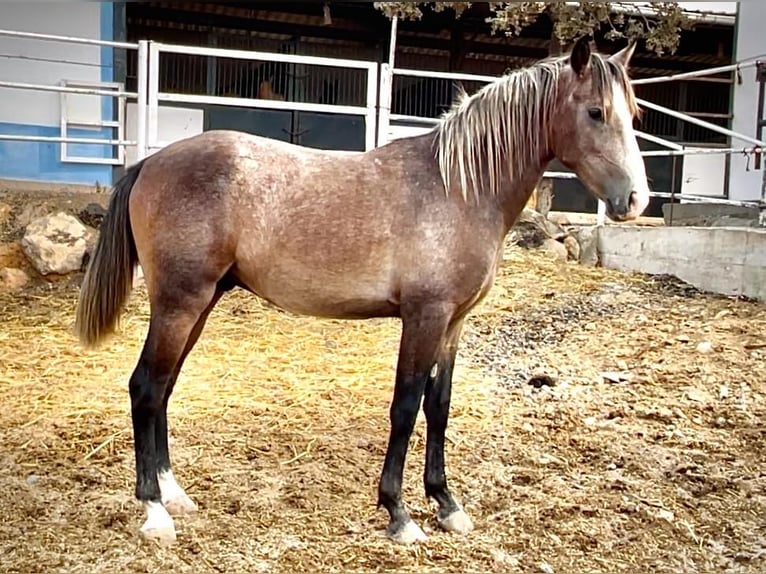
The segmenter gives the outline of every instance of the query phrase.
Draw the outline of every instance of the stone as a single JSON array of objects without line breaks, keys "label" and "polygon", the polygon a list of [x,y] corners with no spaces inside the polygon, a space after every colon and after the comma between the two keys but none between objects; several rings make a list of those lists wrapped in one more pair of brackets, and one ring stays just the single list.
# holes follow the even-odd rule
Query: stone
[{"label": "stone", "polygon": [[568,257],[567,250],[563,243],[551,238],[544,241],[540,248],[545,251],[549,253],[556,259],[562,261],[566,261]]},{"label": "stone", "polygon": [[11,206],[6,203],[0,202],[0,228],[6,225],[6,223],[10,220],[13,209]]},{"label": "stone", "polygon": [[527,248],[534,248],[542,246],[546,239],[562,239],[567,236],[567,232],[559,225],[547,219],[544,215],[533,209],[525,208],[517,219],[511,231],[512,236],[520,247]]},{"label": "stone", "polygon": [[25,254],[37,271],[43,275],[56,274],[65,274],[80,270],[87,247],[87,229],[76,217],[62,212],[51,214],[33,220],[26,228],[22,243],[22,248]]},{"label": "stone", "polygon": [[81,221],[87,226],[98,230],[107,212],[99,203],[90,203],[82,210],[78,214]]},{"label": "stone", "polygon": [[15,219],[15,227],[18,229],[24,229],[35,220],[50,214],[50,209],[44,205],[36,204],[29,204],[24,207]]},{"label": "stone", "polygon": [[581,249],[579,244],[576,238],[570,235],[564,238],[563,243],[567,250],[569,260],[579,261]]},{"label": "stone", "polygon": [[30,279],[26,272],[20,269],[14,268],[5,268],[0,271],[0,286],[9,291],[15,291],[20,289],[28,283]]},{"label": "stone", "polygon": [[598,241],[598,228],[595,226],[586,226],[576,230],[575,237],[580,248],[579,261],[581,264],[595,267],[599,265]]}]

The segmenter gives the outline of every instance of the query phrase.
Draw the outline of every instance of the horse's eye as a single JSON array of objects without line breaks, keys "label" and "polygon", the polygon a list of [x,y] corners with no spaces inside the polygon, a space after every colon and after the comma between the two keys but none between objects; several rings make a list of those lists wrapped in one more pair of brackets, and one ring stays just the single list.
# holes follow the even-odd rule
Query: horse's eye
[{"label": "horse's eye", "polygon": [[588,109],[588,113],[591,119],[595,120],[596,121],[602,121],[603,119],[603,112],[601,108],[596,107]]}]

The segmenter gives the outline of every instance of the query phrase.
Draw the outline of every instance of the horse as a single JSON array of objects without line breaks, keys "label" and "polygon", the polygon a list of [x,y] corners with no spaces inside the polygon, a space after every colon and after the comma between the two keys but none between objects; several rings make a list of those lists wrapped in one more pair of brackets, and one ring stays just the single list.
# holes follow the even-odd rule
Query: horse
[{"label": "horse", "polygon": [[134,268],[141,265],[150,304],[150,321],[142,350],[128,382],[135,457],[135,498],[143,504],[146,519],[139,532],[148,539],[170,543],[177,539],[173,517],[195,511],[197,507],[174,478],[169,455],[167,405],[183,363],[203,330],[207,317],[224,293],[238,286],[286,311],[309,316],[351,320],[385,317],[400,319],[401,332],[389,418],[389,437],[377,488],[377,507],[388,511],[387,535],[393,543],[410,544],[426,540],[423,530],[411,519],[402,497],[403,470],[409,442],[421,404],[427,421],[423,481],[426,497],[437,502],[436,520],[443,531],[467,535],[475,526],[447,485],[444,450],[456,353],[466,315],[490,292],[500,261],[505,238],[553,157],[574,171],[592,195],[604,201],[611,221],[624,222],[638,218],[649,203],[649,186],[632,123],[639,113],[627,70],[634,43],[611,56],[591,50],[589,42],[581,38],[567,55],[546,59],[498,78],[471,96],[464,94],[428,133],[400,139],[362,153],[312,149],[235,131],[209,131],[174,143],[131,166],[114,186],[101,234],[81,283],[74,330],[84,347],[94,347],[114,332],[131,291]]}]

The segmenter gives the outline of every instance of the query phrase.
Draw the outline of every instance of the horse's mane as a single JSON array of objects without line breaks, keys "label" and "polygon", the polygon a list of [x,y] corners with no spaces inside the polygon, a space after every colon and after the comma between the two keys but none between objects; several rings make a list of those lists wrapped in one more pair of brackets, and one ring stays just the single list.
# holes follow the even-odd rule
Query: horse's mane
[{"label": "horse's mane", "polygon": [[[569,55],[543,60],[529,67],[514,71],[485,86],[470,97],[464,91],[434,130],[434,142],[440,171],[447,194],[458,181],[465,199],[471,191],[476,197],[481,193],[497,194],[503,179],[512,180],[519,175],[530,162],[538,161],[540,152],[548,147],[548,126],[557,101],[560,74],[569,60]],[[634,93],[625,68],[597,53],[592,53],[590,60],[593,88],[602,99],[607,117],[611,114],[613,81],[617,81],[623,89],[632,113],[636,115],[638,111]]]}]

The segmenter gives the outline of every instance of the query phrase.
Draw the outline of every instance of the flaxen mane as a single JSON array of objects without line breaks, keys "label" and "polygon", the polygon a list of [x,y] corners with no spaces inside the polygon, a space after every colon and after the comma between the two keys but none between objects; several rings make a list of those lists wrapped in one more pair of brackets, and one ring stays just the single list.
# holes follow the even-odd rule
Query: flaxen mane
[{"label": "flaxen mane", "polygon": [[[566,56],[545,60],[530,67],[512,72],[487,85],[470,97],[464,91],[455,104],[435,129],[434,144],[441,174],[447,193],[458,183],[466,200],[469,192],[477,196],[481,193],[498,194],[502,179],[513,180],[531,162],[537,161],[540,151],[548,146],[548,126],[557,101],[560,74],[570,57]],[[617,81],[623,90],[632,114],[637,116],[638,110],[634,93],[625,68],[599,54],[591,54],[591,64],[593,88],[603,100],[606,117],[611,115],[613,81]]]}]

